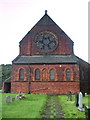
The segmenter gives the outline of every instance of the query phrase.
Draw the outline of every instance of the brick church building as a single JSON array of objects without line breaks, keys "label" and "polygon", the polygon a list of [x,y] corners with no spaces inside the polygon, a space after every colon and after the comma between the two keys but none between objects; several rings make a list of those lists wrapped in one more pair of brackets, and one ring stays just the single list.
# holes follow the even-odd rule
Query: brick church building
[{"label": "brick church building", "polygon": [[11,82],[7,82],[5,86],[9,86],[9,92],[14,93],[18,93],[20,90],[22,93],[39,94],[67,94],[68,91],[70,91],[74,94],[80,91],[84,92],[88,92],[89,78],[89,64],[75,55],[74,52],[73,47],[74,43],[62,29],[51,19],[45,10],[45,14],[36,24],[25,36],[20,42],[19,45],[20,50],[19,54],[12,62],[12,73]]}]

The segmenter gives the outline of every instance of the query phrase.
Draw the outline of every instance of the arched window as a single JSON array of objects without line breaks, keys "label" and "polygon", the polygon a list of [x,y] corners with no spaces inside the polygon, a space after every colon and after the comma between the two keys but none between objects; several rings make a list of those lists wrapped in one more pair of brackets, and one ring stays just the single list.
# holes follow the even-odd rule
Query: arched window
[{"label": "arched window", "polygon": [[35,71],[35,80],[40,80],[40,71],[41,70],[37,69]]},{"label": "arched window", "polygon": [[24,80],[24,70],[21,68],[19,72],[19,78],[20,80]]},{"label": "arched window", "polygon": [[50,80],[54,80],[55,79],[54,70],[52,68],[50,71]]},{"label": "arched window", "polygon": [[70,70],[68,68],[66,71],[66,80],[70,80]]}]

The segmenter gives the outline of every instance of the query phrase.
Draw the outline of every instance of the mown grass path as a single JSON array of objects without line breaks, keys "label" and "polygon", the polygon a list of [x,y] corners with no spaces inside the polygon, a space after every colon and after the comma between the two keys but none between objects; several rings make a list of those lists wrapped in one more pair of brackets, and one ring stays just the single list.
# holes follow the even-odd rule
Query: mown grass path
[{"label": "mown grass path", "polygon": [[59,102],[58,97],[59,96],[54,96],[50,95],[52,96],[49,95],[47,101],[46,100],[46,105],[44,111],[42,115],[42,118],[64,118],[64,113],[63,115],[62,109]]}]

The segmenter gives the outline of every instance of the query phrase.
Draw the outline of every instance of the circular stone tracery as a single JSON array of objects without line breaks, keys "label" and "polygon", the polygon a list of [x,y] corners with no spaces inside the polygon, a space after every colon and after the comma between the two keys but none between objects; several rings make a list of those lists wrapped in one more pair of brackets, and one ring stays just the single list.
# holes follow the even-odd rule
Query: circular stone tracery
[{"label": "circular stone tracery", "polygon": [[58,44],[58,41],[56,35],[51,32],[45,31],[43,32],[42,32],[37,35],[35,41],[36,39],[36,46],[39,51],[46,53],[51,52],[55,50]]}]

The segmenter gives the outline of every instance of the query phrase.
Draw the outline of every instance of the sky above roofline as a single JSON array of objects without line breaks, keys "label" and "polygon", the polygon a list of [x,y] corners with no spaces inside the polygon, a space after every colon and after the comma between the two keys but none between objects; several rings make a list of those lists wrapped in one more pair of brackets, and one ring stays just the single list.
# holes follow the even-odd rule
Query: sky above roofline
[{"label": "sky above roofline", "polygon": [[88,62],[88,1],[86,0],[67,0],[69,1],[63,0],[56,0],[58,1],[52,0],[37,0],[1,0],[0,3],[0,16],[1,20],[0,25],[0,34],[1,32],[0,39],[0,54],[1,58],[0,60],[0,64],[11,64],[13,59],[19,54],[19,43],[22,39],[30,30],[42,17],[45,13],[45,12],[43,11],[48,10],[48,14],[61,29],[69,36],[74,43],[74,51],[75,55],[79,56],[79,57]]}]

